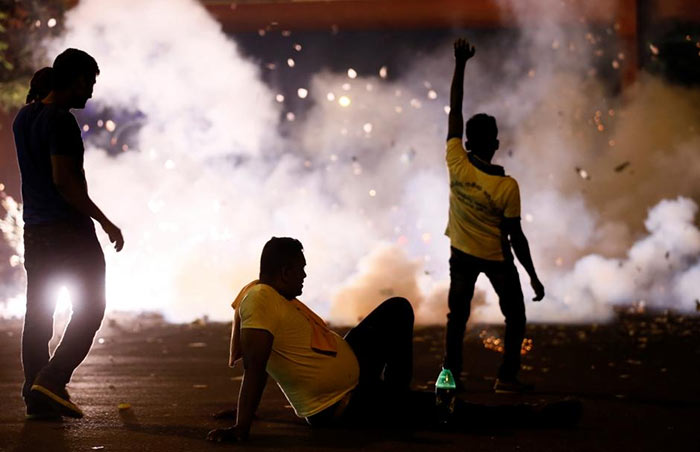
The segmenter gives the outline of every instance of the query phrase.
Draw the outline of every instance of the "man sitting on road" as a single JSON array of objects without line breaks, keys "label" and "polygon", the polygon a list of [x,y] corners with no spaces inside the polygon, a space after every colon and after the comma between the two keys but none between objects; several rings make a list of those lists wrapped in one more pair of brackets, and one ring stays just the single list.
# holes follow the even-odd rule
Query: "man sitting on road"
[{"label": "man sitting on road", "polygon": [[[252,422],[269,375],[276,381],[298,416],[304,417],[311,426],[385,425],[418,428],[430,428],[438,425],[434,393],[410,391],[413,357],[413,309],[406,299],[397,297],[386,300],[343,337],[330,330],[323,321],[296,297],[302,293],[306,264],[301,243],[297,239],[272,237],[262,250],[259,279],[243,287],[233,304],[235,312],[231,342],[230,366],[243,359],[244,372],[237,405],[236,426],[209,431],[207,439],[217,442],[243,440],[248,437]],[[562,418],[562,409],[535,409],[531,406],[483,407],[458,401],[454,414],[455,425],[473,425],[498,419],[500,423],[512,421],[522,425],[524,417],[537,422],[556,414],[560,423],[575,423],[580,413],[580,404],[564,405],[567,416]]]}]

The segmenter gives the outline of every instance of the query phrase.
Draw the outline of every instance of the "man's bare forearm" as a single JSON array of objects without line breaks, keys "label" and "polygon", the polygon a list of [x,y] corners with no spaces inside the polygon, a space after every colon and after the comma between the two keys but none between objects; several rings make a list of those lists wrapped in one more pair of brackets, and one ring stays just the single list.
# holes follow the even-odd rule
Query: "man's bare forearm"
[{"label": "man's bare forearm", "polygon": [[466,60],[455,60],[455,68],[452,81],[450,93],[450,114],[457,114],[462,117],[464,76],[465,72]]},{"label": "man's bare forearm", "polygon": [[79,184],[67,182],[56,187],[61,195],[70,205],[83,214],[92,218],[102,225],[112,223],[90,198],[85,187]]},{"label": "man's bare forearm", "polygon": [[526,271],[531,279],[538,279],[534,266],[530,251],[529,244],[524,234],[519,234],[511,237],[511,245],[518,260]]},{"label": "man's bare forearm", "polygon": [[264,367],[256,366],[252,366],[245,370],[237,404],[237,427],[245,432],[249,432],[254,415],[260,402],[267,379],[267,375]]}]

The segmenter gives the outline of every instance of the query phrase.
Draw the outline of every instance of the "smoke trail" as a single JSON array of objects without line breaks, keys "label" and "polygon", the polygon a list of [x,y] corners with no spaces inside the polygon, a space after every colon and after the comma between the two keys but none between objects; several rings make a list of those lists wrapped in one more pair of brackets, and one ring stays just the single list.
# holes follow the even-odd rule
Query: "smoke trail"
[{"label": "smoke trail", "polygon": [[[322,72],[311,79],[308,100],[314,104],[302,120],[291,121],[288,136],[278,134],[279,108],[270,89],[260,81],[256,65],[240,56],[235,43],[225,37],[200,4],[190,0],[121,1],[105,2],[84,0],[66,15],[66,34],[49,45],[51,55],[70,45],[94,54],[101,67],[93,103],[143,115],[136,148],[113,157],[93,144],[86,154],[86,169],[93,198],[124,231],[127,244],[119,256],[107,251],[109,309],[161,309],[170,320],[186,320],[206,314],[215,319],[230,319],[229,301],[241,285],[256,277],[260,249],[270,235],[296,236],[305,244],[309,276],[302,299],[335,323],[353,323],[387,296],[406,296],[414,303],[419,323],[443,323],[446,310],[448,240],[442,235],[446,222],[448,192],[444,153],[449,81],[452,71],[451,42],[444,43],[444,52],[410,62],[406,73],[390,81],[379,73],[359,76]],[[586,25],[561,27],[562,20],[581,15],[572,5],[524,12],[512,1],[513,10],[521,20],[521,38],[514,43],[493,39],[481,43],[467,70],[465,115],[484,110],[498,117],[502,146],[496,161],[519,180],[523,199],[524,227],[549,297],[539,305],[528,305],[528,318],[569,322],[606,319],[616,303],[639,302],[688,310],[697,294],[698,258],[694,203],[688,199],[662,201],[682,194],[697,199],[700,189],[693,175],[699,170],[697,123],[700,118],[700,94],[643,75],[625,99],[609,98],[591,68],[601,43]],[[475,319],[500,320],[495,296],[486,281],[479,279]],[[573,171],[578,167],[586,170],[588,180]],[[660,258],[668,267],[655,271]],[[613,168],[630,161],[619,173]]]}]

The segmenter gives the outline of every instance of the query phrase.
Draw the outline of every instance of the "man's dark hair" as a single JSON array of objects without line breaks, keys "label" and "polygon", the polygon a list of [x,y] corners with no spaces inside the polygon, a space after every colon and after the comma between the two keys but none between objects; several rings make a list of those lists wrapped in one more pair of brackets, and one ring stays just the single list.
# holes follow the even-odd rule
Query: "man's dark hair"
[{"label": "man's dark hair", "polygon": [[52,84],[54,89],[62,89],[68,87],[77,79],[82,76],[92,77],[99,74],[99,68],[95,59],[87,53],[81,50],[72,48],[69,48],[57,56],[53,63],[53,79]]},{"label": "man's dark hair", "polygon": [[260,266],[260,276],[275,276],[279,274],[283,268],[291,264],[303,251],[303,246],[299,240],[288,237],[272,237],[264,246],[262,252]]},{"label": "man's dark hair", "polygon": [[466,135],[467,141],[471,143],[470,149],[475,150],[480,150],[485,144],[488,145],[497,139],[498,135],[498,128],[494,117],[484,113],[478,113],[471,117],[466,124]]}]

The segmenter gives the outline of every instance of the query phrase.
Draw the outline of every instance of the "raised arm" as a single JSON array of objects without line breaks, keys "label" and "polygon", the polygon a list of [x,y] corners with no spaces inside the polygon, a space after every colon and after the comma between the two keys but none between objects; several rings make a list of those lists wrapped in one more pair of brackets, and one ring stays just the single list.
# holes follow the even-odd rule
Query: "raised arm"
[{"label": "raised arm", "polygon": [[530,282],[535,294],[533,301],[539,301],[543,299],[545,294],[544,287],[537,276],[532,259],[528,242],[521,227],[520,218],[505,218],[503,222],[503,229],[508,236],[513,250],[517,258],[527,272],[530,278]]},{"label": "raised arm", "polygon": [[456,40],[454,44],[455,62],[455,68],[451,86],[450,97],[450,111],[448,117],[448,132],[447,139],[463,137],[463,132],[464,122],[462,112],[463,95],[464,75],[466,62],[475,55],[475,49],[465,40],[461,38]]},{"label": "raised arm", "polygon": [[241,346],[243,354],[244,370],[243,379],[240,390],[237,405],[237,421],[235,426],[230,428],[212,430],[207,436],[208,440],[218,442],[244,440],[248,437],[254,415],[259,405],[267,379],[266,366],[272,349],[273,335],[266,330],[249,328],[243,328],[241,332]]},{"label": "raised arm", "polygon": [[56,187],[60,194],[69,204],[80,212],[98,221],[104,230],[108,235],[110,242],[114,244],[116,251],[120,251],[122,249],[124,242],[120,229],[110,221],[94,203],[89,196],[80,165],[75,157],[67,155],[51,155],[52,173],[52,179]]}]

